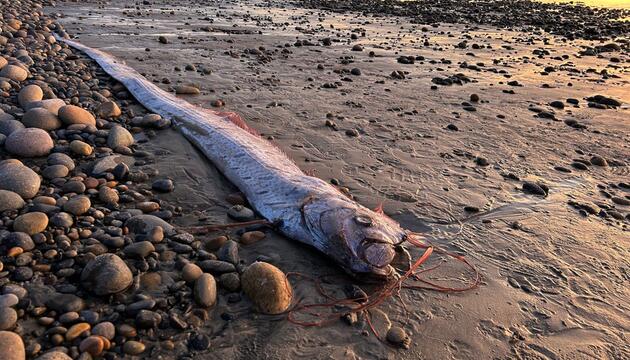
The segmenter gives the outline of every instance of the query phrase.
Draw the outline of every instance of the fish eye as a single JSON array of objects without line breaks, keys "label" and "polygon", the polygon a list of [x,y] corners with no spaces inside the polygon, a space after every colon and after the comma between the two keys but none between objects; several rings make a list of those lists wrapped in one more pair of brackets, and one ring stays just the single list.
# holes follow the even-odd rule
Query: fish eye
[{"label": "fish eye", "polygon": [[371,226],[372,224],[372,220],[370,217],[361,215],[359,215],[354,217],[355,222],[361,225],[366,226]]}]

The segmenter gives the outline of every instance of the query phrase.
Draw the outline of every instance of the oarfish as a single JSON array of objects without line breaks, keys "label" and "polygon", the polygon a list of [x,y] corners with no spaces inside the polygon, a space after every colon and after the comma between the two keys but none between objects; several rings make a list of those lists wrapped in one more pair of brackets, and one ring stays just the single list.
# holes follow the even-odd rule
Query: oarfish
[{"label": "oarfish", "polygon": [[369,209],[350,199],[331,184],[303,172],[275,145],[248,130],[241,118],[236,113],[221,113],[193,105],[159,88],[130,67],[106,53],[67,39],[61,39],[70,46],[83,52],[98,63],[110,76],[122,83],[135,98],[147,109],[173,121],[186,138],[198,148],[246,197],[253,209],[267,220],[278,224],[277,228],[283,235],[314,247],[331,258],[348,272],[355,275],[371,275],[381,278],[387,278],[394,273],[391,263],[395,256],[395,247],[407,239],[409,235],[399,224],[379,211]]}]

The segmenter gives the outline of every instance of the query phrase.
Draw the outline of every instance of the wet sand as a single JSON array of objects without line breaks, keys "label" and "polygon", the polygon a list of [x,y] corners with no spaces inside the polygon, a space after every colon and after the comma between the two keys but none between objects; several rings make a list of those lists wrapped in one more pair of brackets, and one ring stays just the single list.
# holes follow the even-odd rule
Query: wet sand
[{"label": "wet sand", "polygon": [[[277,144],[303,169],[325,180],[336,179],[363,205],[374,207],[383,201],[385,212],[408,228],[422,232],[435,243],[466,255],[484,275],[481,288],[461,294],[405,291],[379,308],[384,315],[374,314],[377,329],[384,333],[388,322],[407,329],[413,341],[409,350],[398,350],[380,343],[362,321],[352,327],[341,322],[322,328],[306,328],[290,324],[283,318],[253,314],[247,302],[219,303],[202,331],[211,336],[211,350],[190,355],[194,358],[286,359],[308,357],[317,359],[388,358],[627,358],[630,354],[626,333],[630,327],[628,277],[630,206],[612,202],[612,198],[629,199],[630,115],[628,48],[593,56],[579,55],[586,48],[611,42],[568,41],[546,34],[523,33],[482,26],[409,24],[406,19],[304,9],[277,2],[207,2],[192,9],[186,2],[157,1],[135,8],[116,2],[61,3],[46,12],[64,14],[59,19],[69,33],[83,43],[112,53],[143,73],[166,88],[178,84],[198,84],[202,94],[185,98],[208,108],[218,98],[226,102],[225,110],[238,111],[254,128]],[[156,165],[162,175],[175,179],[176,190],[162,198],[183,208],[183,216],[173,221],[184,226],[226,222],[227,195],[235,190],[180,134],[168,129],[142,147],[158,153]],[[247,263],[263,254],[285,272],[296,271],[315,275],[342,273],[317,252],[276,235],[240,250]],[[468,275],[451,260],[427,277],[453,285]],[[585,98],[598,94],[614,97],[624,104],[614,109],[590,108]],[[298,298],[311,302],[323,301],[308,282],[293,282]],[[541,182],[549,187],[548,197],[523,193],[524,181]],[[471,81],[458,85],[436,85],[432,80],[462,73]],[[169,359],[187,351],[180,342],[174,351],[160,350],[157,338],[151,354]],[[586,171],[571,166],[577,160],[590,160],[595,154],[607,160],[608,166],[585,165]],[[342,275],[328,286],[339,294],[351,280]],[[415,57],[413,65],[396,61],[402,55]],[[562,100],[565,109],[553,109],[549,102]],[[569,126],[565,120],[575,120],[586,129]],[[236,318],[226,323],[220,314],[230,313]],[[578,107],[565,102],[569,98],[579,99]],[[436,255],[426,266],[436,265],[441,259]],[[331,46],[321,46],[324,38],[331,38]],[[169,39],[167,44],[158,43],[159,35]],[[471,94],[478,94],[480,102],[471,101]],[[623,216],[618,220],[610,215],[613,211]],[[184,70],[191,63],[198,71]],[[351,51],[359,43],[364,51]]]}]

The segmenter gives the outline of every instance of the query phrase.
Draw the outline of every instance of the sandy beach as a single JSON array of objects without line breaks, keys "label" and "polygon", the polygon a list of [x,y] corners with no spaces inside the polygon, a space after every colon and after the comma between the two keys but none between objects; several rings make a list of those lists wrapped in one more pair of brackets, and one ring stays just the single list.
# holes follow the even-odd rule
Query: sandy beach
[{"label": "sandy beach", "polygon": [[[106,318],[117,326],[111,349],[93,358],[220,359],[618,359],[629,358],[630,171],[630,44],[626,28],[615,24],[602,26],[597,34],[554,26],[555,35],[532,27],[524,15],[522,27],[506,27],[488,17],[486,23],[439,21],[422,23],[412,10],[402,7],[404,15],[331,5],[326,1],[206,1],[193,4],[175,0],[130,2],[119,0],[43,3],[43,14],[63,26],[64,33],[85,45],[113,54],[168,92],[187,84],[199,89],[199,95],[178,95],[198,106],[240,113],[249,125],[287,154],[301,169],[337,186],[370,209],[382,204],[385,213],[406,228],[423,234],[432,244],[464,256],[479,270],[483,280],[478,288],[462,293],[404,290],[371,312],[372,321],[382,339],[391,327],[401,327],[409,338],[408,349],[379,341],[362,316],[318,328],[290,324],[284,315],[265,315],[253,310],[251,299],[219,281],[215,304],[200,316],[188,290],[178,290],[183,264],[209,260],[209,255],[195,253],[221,235],[238,240],[247,228],[195,235],[194,251],[167,258],[155,242],[156,266],[130,263],[136,286],[120,294],[99,297],[80,289],[78,293],[89,309]],[[128,187],[162,206],[156,213],[178,229],[229,222],[230,195],[239,191],[173,127],[136,132],[125,161],[131,170],[149,174],[150,181],[132,180]],[[316,277],[325,276],[324,288],[341,298],[352,283],[371,294],[380,285],[359,283],[319,252],[264,228],[265,238],[252,244],[239,243],[237,266],[264,259],[286,273],[297,272]],[[28,349],[39,343],[39,350],[25,354],[30,359],[60,347],[74,359],[89,359],[79,340],[54,343],[54,330],[80,321],[60,322],[61,312],[38,314],[21,299],[17,325],[5,329],[19,334]],[[73,276],[52,285],[37,271],[31,279],[15,280],[16,256],[10,256],[8,242],[1,242],[0,289],[15,284],[35,292],[45,284],[65,293],[60,284],[77,284]],[[86,57],[77,52],[70,60],[86,66],[123,109],[122,125],[147,112]],[[442,266],[422,276],[446,286],[462,286],[472,274],[452,258],[436,254],[423,267]],[[146,309],[161,315],[162,320],[141,330],[136,316],[123,315],[132,303],[151,300],[158,303]],[[325,301],[309,280],[289,278],[296,302],[316,303]],[[17,212],[4,214],[1,231],[11,232]],[[141,353],[125,352],[125,342],[132,339],[145,345]],[[150,182],[169,178],[175,186],[163,193]],[[136,334],[119,339],[121,324],[138,327]],[[2,101],[16,103],[19,86],[13,86]],[[176,326],[170,312],[176,312],[186,326]],[[21,158],[2,148],[1,159]],[[422,252],[406,244],[412,260]],[[86,251],[88,235],[77,249],[80,255]],[[112,188],[124,195],[123,180]],[[49,262],[56,272],[61,257]],[[13,111],[16,119],[23,119],[23,111]],[[55,85],[47,75],[38,80]],[[84,269],[79,260],[69,268]],[[54,319],[47,326],[40,316]],[[169,209],[171,217],[157,213]]]}]

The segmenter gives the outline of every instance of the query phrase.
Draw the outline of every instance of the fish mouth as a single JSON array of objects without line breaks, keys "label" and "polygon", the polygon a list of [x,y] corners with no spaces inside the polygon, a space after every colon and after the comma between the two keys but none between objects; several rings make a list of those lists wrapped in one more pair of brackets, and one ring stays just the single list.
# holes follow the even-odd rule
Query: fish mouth
[{"label": "fish mouth", "polygon": [[386,269],[393,260],[395,256],[395,250],[392,244],[383,239],[373,238],[365,238],[361,244],[361,259],[376,270]]}]

